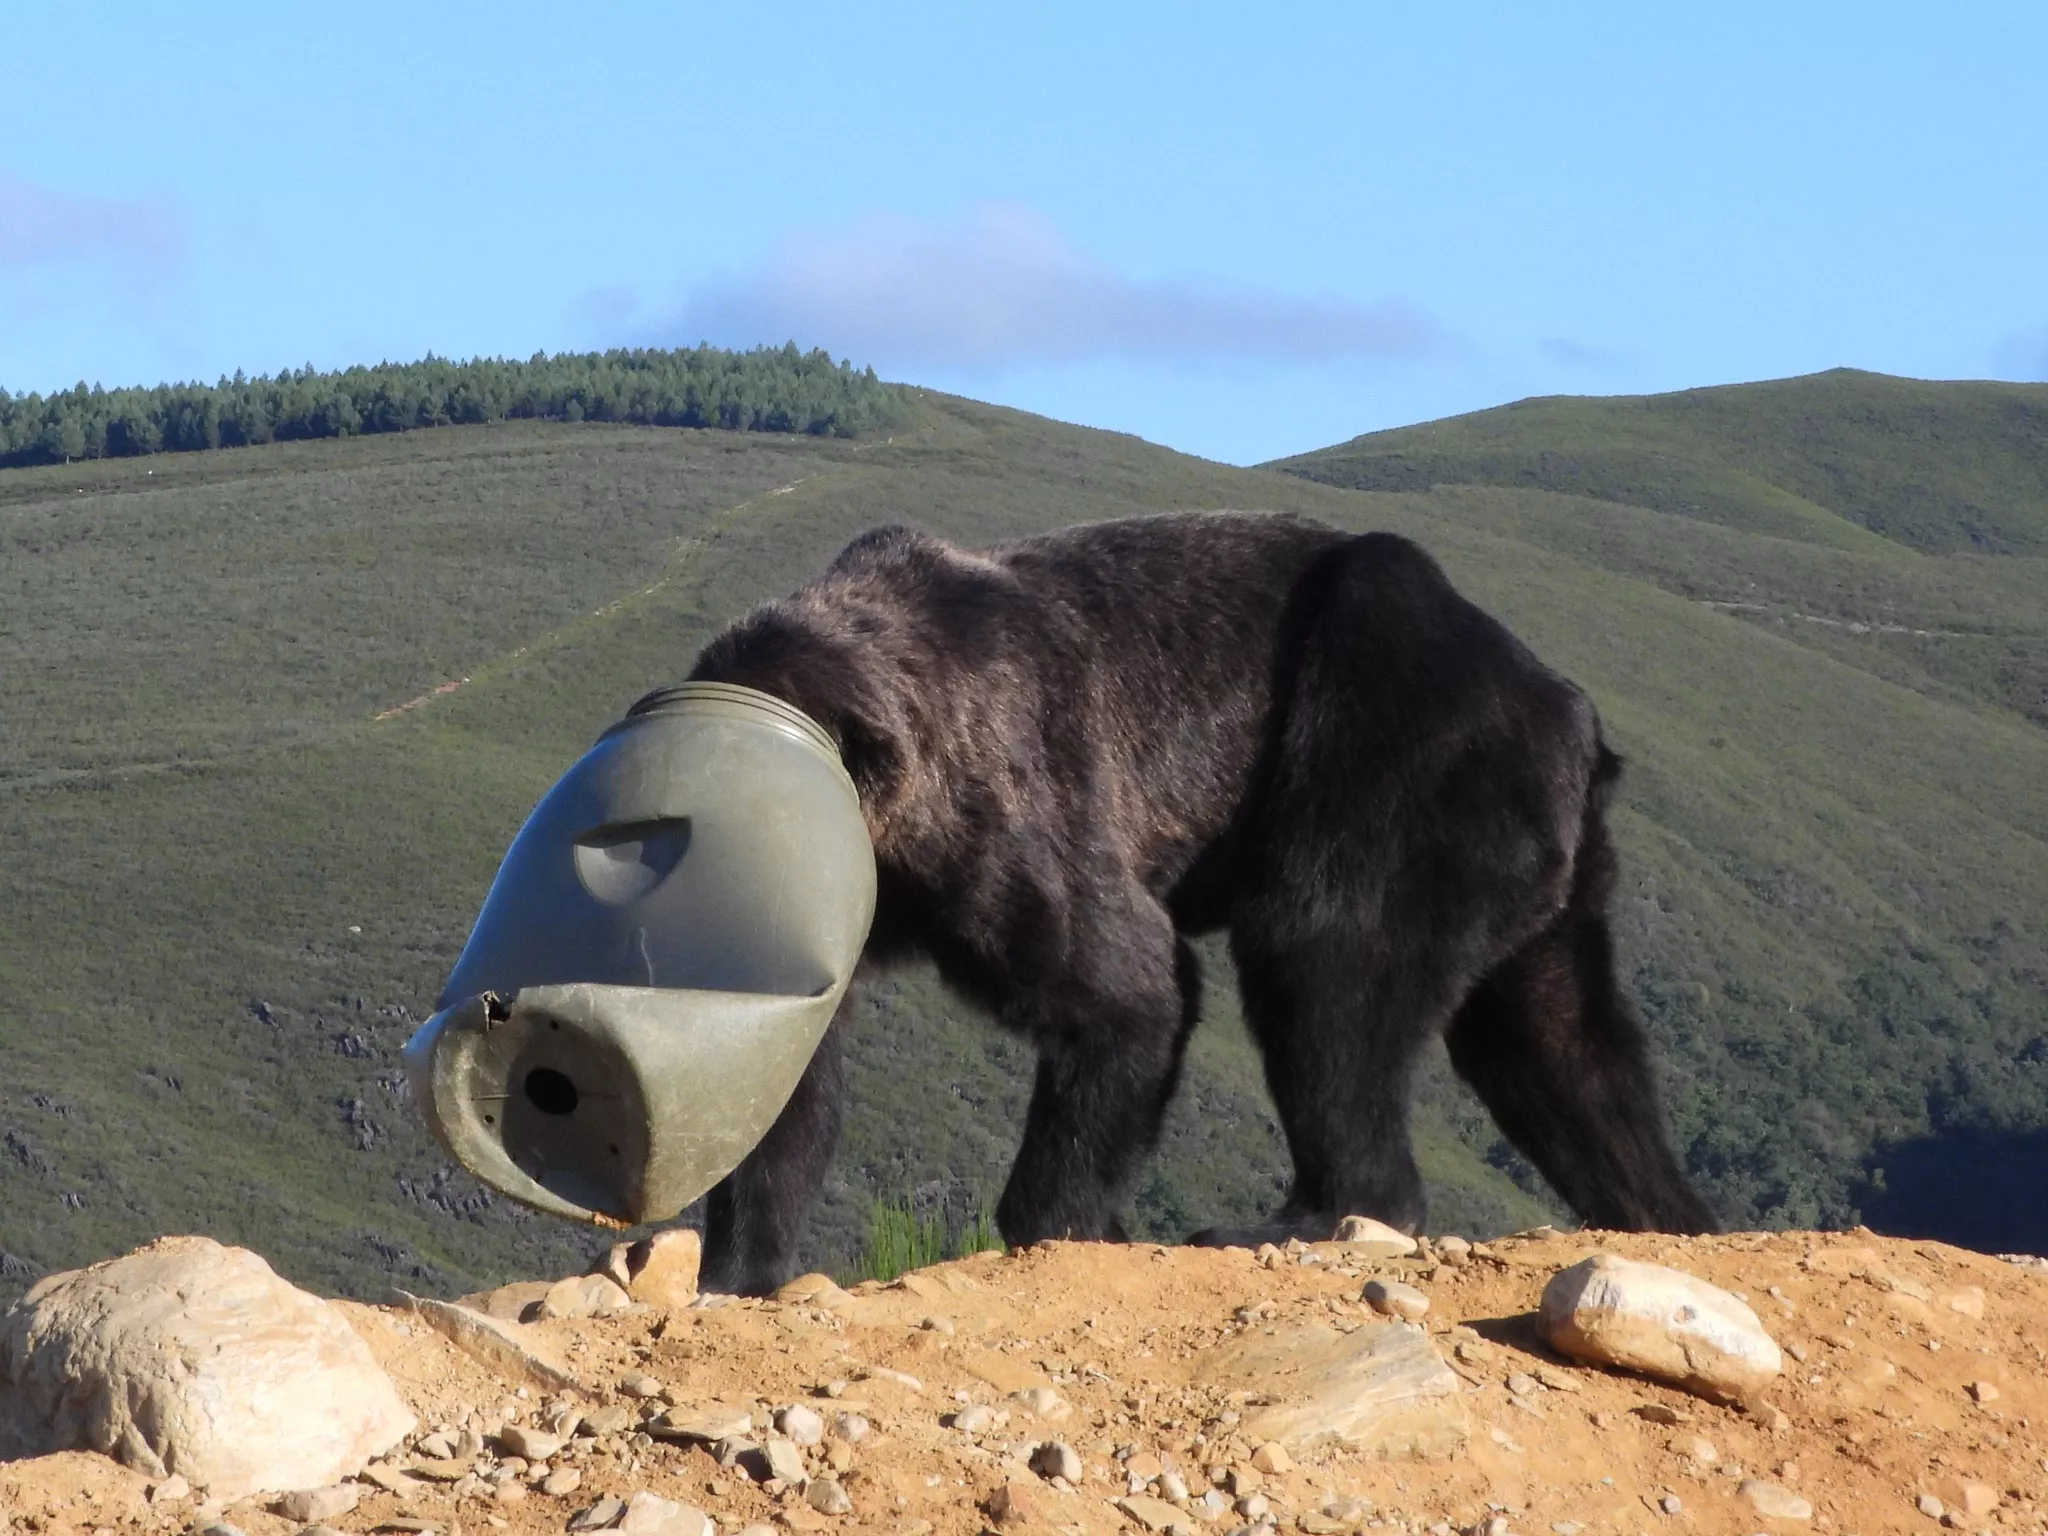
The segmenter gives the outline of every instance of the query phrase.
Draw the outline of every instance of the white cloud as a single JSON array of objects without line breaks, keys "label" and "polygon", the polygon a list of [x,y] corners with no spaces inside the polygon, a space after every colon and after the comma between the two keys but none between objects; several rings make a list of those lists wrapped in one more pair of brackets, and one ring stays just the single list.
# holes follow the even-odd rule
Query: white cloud
[{"label": "white cloud", "polygon": [[1076,248],[1041,214],[1019,205],[988,202],[942,224],[874,215],[831,230],[793,234],[757,270],[706,284],[658,329],[664,342],[745,345],[790,341],[889,367],[995,368],[1115,357],[1156,360],[1397,358],[1429,354],[1444,347],[1442,332],[1424,313],[1395,300],[1363,304],[1333,295],[1311,298],[1203,282],[1133,280]]},{"label": "white cloud", "polygon": [[132,200],[83,196],[50,189],[0,171],[0,265],[23,266],[105,256],[138,260],[155,266],[176,260],[183,242],[178,221],[169,206],[158,199]]}]

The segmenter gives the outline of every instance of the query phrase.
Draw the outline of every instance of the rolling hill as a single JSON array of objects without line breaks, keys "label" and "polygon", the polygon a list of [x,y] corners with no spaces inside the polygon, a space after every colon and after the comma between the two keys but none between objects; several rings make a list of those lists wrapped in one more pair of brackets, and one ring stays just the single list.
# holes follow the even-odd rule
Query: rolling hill
[{"label": "rolling hill", "polygon": [[[0,928],[0,1288],[178,1229],[255,1243],[296,1279],[347,1293],[469,1287],[574,1261],[597,1235],[509,1207],[448,1166],[415,1123],[395,1053],[437,991],[508,838],[538,794],[631,698],[684,672],[702,640],[753,601],[789,589],[863,527],[904,520],[970,543],[1173,507],[1273,507],[1421,538],[1461,583],[1594,694],[1631,765],[1617,822],[1628,871],[1621,913],[1627,971],[1659,1043],[1685,1157],[1734,1225],[1870,1223],[1995,1247],[2048,1245],[2048,727],[2048,390],[1831,376],[1639,401],[1537,401],[1243,471],[1011,411],[913,391],[904,425],[856,439],[523,421],[0,472]],[[845,1264],[875,1196],[913,1195],[964,1215],[999,1189],[1029,1082],[1024,1053],[912,970],[862,998],[851,1130],[812,1236],[820,1263]],[[1192,1067],[1134,1217],[1164,1237],[1272,1202],[1286,1165],[1219,957]],[[1437,1059],[1429,1069],[1421,1141],[1439,1229],[1527,1226],[1555,1208]]]}]

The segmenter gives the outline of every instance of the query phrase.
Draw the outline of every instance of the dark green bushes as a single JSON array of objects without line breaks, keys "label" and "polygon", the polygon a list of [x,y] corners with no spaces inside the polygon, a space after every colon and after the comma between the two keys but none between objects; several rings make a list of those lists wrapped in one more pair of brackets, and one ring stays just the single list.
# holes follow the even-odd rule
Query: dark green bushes
[{"label": "dark green bushes", "polygon": [[0,394],[0,467],[242,446],[298,439],[343,437],[521,417],[849,437],[902,419],[901,396],[873,373],[791,345],[740,352],[710,347],[535,356],[528,361],[427,359],[322,373],[310,368],[250,379],[239,373],[212,386],[186,383],[109,391],[83,384],[49,396]]}]

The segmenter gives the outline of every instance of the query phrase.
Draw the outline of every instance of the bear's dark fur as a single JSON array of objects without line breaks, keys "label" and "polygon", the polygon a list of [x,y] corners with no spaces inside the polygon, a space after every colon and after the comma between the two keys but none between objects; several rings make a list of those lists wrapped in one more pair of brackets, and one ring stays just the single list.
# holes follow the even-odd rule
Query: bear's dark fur
[{"label": "bear's dark fur", "polygon": [[[835,736],[864,805],[879,868],[879,903],[866,958],[929,955],[944,979],[1038,1048],[1037,1078],[1019,1155],[996,1214],[1006,1241],[1121,1237],[1117,1215],[1158,1132],[1198,1010],[1198,975],[1184,935],[1225,928],[1294,1163],[1292,1191],[1266,1226],[1198,1235],[1215,1243],[1328,1237],[1342,1215],[1364,1213],[1412,1230],[1425,1213],[1409,1142],[1410,1077],[1419,1052],[1437,1034],[1502,1128],[1589,1224],[1688,1232],[1713,1225],[1666,1144],[1644,1034],[1617,990],[1606,909],[1615,869],[1602,815],[1619,770],[1588,700],[1452,587],[1420,548],[1388,533],[1353,536],[1295,517],[1215,512],[1093,524],[972,553],[902,527],[864,534],[809,585],[739,621],[705,649],[691,677],[744,684],[793,702]],[[839,1131],[842,1072],[836,1023],[770,1135],[708,1199],[707,1286],[758,1293],[786,1280]]]}]

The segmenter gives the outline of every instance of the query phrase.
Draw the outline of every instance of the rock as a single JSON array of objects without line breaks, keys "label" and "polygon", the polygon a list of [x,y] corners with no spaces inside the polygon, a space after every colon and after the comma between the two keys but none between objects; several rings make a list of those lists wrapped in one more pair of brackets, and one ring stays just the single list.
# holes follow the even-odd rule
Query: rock
[{"label": "rock", "polygon": [[579,1490],[584,1476],[579,1468],[570,1467],[553,1470],[539,1485],[541,1493],[551,1497],[563,1497]]},{"label": "rock", "polygon": [[793,1404],[779,1409],[775,1416],[775,1427],[790,1440],[800,1446],[814,1446],[822,1443],[825,1433],[825,1424],[821,1414],[803,1404]]},{"label": "rock", "polygon": [[615,1528],[628,1536],[715,1536],[715,1527],[704,1511],[694,1506],[670,1500],[642,1489],[630,1496]]},{"label": "rock", "polygon": [[873,1430],[868,1418],[856,1413],[842,1412],[835,1415],[831,1421],[831,1432],[834,1437],[849,1445],[858,1445],[867,1439]]},{"label": "rock", "polygon": [[1577,1394],[1583,1390],[1581,1383],[1572,1372],[1545,1364],[1539,1364],[1534,1373],[1536,1380],[1545,1387],[1551,1390],[1569,1394]]},{"label": "rock", "polygon": [[543,1430],[514,1425],[503,1429],[497,1437],[501,1445],[511,1454],[529,1461],[544,1461],[558,1454],[564,1442],[561,1437]]},{"label": "rock", "polygon": [[627,1262],[631,1277],[628,1288],[632,1300],[668,1309],[687,1307],[698,1297],[701,1256],[701,1235],[692,1228],[675,1228],[658,1232],[632,1246]]},{"label": "rock", "polygon": [[444,1431],[437,1431],[419,1438],[415,1448],[419,1454],[438,1460],[452,1460],[456,1457],[455,1441],[452,1435]]},{"label": "rock", "polygon": [[1782,1355],[1751,1309],[1733,1295],[1681,1271],[1602,1253],[1557,1273],[1545,1288],[1541,1304],[1541,1326],[1548,1344],[1570,1357],[1637,1370],[1716,1399],[1747,1400],[1780,1373]]},{"label": "rock", "polygon": [[1428,1296],[1418,1289],[1402,1282],[1374,1279],[1365,1285],[1362,1299],[1377,1313],[1411,1322],[1418,1322],[1429,1312],[1430,1304]]},{"label": "rock", "polygon": [[322,1522],[353,1512],[360,1500],[360,1489],[351,1485],[334,1485],[287,1493],[276,1500],[272,1508],[284,1518],[307,1524]]},{"label": "rock", "polygon": [[473,1463],[467,1458],[453,1461],[430,1461],[416,1464],[408,1469],[414,1477],[441,1484],[451,1484],[459,1482],[470,1475],[473,1469]]},{"label": "rock", "polygon": [[828,1276],[814,1272],[797,1277],[786,1283],[773,1294],[777,1301],[829,1307],[843,1306],[851,1302],[852,1296]]},{"label": "rock", "polygon": [[613,1496],[606,1496],[571,1518],[567,1528],[574,1533],[609,1529],[622,1517],[626,1509],[625,1502]]},{"label": "rock", "polygon": [[1234,1506],[1239,1515],[1250,1521],[1259,1522],[1266,1518],[1270,1509],[1270,1502],[1263,1493],[1252,1492],[1239,1497]]},{"label": "rock", "polygon": [[1269,1475],[1283,1475],[1293,1469],[1293,1462],[1286,1449],[1276,1441],[1270,1441],[1257,1447],[1252,1456],[1252,1464],[1260,1472]]},{"label": "rock", "polygon": [[1433,1246],[1439,1259],[1454,1268],[1460,1268],[1469,1263],[1472,1253],[1472,1244],[1462,1236],[1447,1235],[1434,1239]]},{"label": "rock", "polygon": [[400,1293],[420,1319],[470,1356],[493,1370],[550,1391],[577,1391],[581,1388],[574,1375],[537,1354],[525,1340],[518,1326],[460,1306]]},{"label": "rock", "polygon": [[1938,1521],[1945,1515],[1945,1507],[1940,1499],[1930,1494],[1922,1493],[1916,1500],[1916,1507],[1921,1514]]},{"label": "rock", "polygon": [[[1189,1489],[1184,1479],[1175,1470],[1167,1469],[1160,1474],[1158,1480],[1158,1491],[1160,1496],[1175,1504],[1183,1504],[1189,1499]],[[1076,1481],[1075,1477],[1070,1477],[1068,1481]],[[1077,1457],[1075,1465],[1079,1465]]]},{"label": "rock", "polygon": [[1050,1441],[1041,1444],[1032,1452],[1029,1463],[1033,1471],[1046,1478],[1062,1478],[1072,1484],[1079,1484],[1083,1476],[1082,1459],[1074,1449],[1062,1442]]},{"label": "rock", "polygon": [[1700,1466],[1711,1466],[1719,1460],[1718,1449],[1710,1441],[1696,1435],[1674,1437],[1670,1447],[1673,1452],[1685,1457]]},{"label": "rock", "polygon": [[975,1435],[986,1433],[996,1427],[999,1421],[998,1411],[987,1405],[974,1404],[963,1407],[950,1416],[952,1427],[966,1434]]},{"label": "rock", "polygon": [[770,1478],[796,1487],[808,1481],[808,1469],[800,1450],[788,1440],[769,1440],[762,1448],[762,1459]]},{"label": "rock", "polygon": [[497,1502],[507,1504],[522,1502],[528,1497],[528,1488],[514,1477],[496,1483],[494,1497]]},{"label": "rock", "polygon": [[358,1478],[386,1492],[401,1494],[416,1486],[400,1469],[387,1463],[372,1463],[364,1468],[357,1474]]},{"label": "rock", "polygon": [[1810,1501],[1779,1484],[1757,1479],[1746,1479],[1737,1484],[1737,1494],[1759,1513],[1767,1518],[1803,1521],[1812,1519],[1813,1507]]},{"label": "rock", "polygon": [[1038,1386],[1010,1393],[1007,1398],[1031,1416],[1049,1421],[1059,1421],[1071,1416],[1072,1407],[1051,1387]]},{"label": "rock", "polygon": [[634,1421],[632,1411],[620,1405],[613,1404],[598,1407],[583,1414],[578,1427],[578,1433],[595,1438],[619,1433],[631,1427]]},{"label": "rock", "polygon": [[1249,1443],[1276,1442],[1296,1456],[1325,1443],[1341,1444],[1371,1457],[1398,1458],[1450,1456],[1465,1446],[1469,1422],[1459,1397],[1464,1387],[1419,1328],[1402,1322],[1361,1328],[1347,1335],[1315,1322],[1239,1338],[1208,1353],[1198,1371],[1197,1382],[1225,1391],[1246,1391],[1279,1399],[1248,1411],[1236,1432]]},{"label": "rock", "polygon": [[1947,1507],[1971,1518],[1981,1518],[1988,1515],[1998,1507],[2001,1499],[1998,1490],[1988,1483],[1953,1479],[1948,1482],[1945,1490],[1949,1495]]},{"label": "rock", "polygon": [[851,1499],[841,1484],[833,1477],[814,1478],[805,1492],[806,1502],[820,1513],[835,1517],[850,1514],[853,1508]]},{"label": "rock", "polygon": [[647,1422],[645,1429],[654,1438],[688,1443],[697,1442],[711,1443],[728,1438],[744,1437],[752,1432],[752,1416],[747,1408],[713,1403],[691,1408],[675,1408]]},{"label": "rock", "polygon": [[177,1474],[171,1476],[149,1486],[146,1490],[146,1499],[153,1506],[183,1501],[191,1496],[191,1485],[184,1476]]},{"label": "rock", "polygon": [[1022,1484],[1006,1483],[997,1488],[985,1502],[985,1509],[997,1525],[1010,1526],[1036,1523],[1038,1519],[1035,1495]]},{"label": "rock", "polygon": [[1978,1404],[1985,1404],[1998,1400],[2002,1395],[1998,1387],[1988,1380],[1976,1380],[1967,1384],[1965,1389],[1969,1396]]},{"label": "rock", "polygon": [[1346,1245],[1351,1251],[1351,1257],[1364,1258],[1407,1257],[1416,1253],[1418,1246],[1414,1238],[1386,1224],[1365,1216],[1351,1215],[1342,1219],[1337,1226],[1335,1240]]},{"label": "rock", "polygon": [[1967,1317],[1980,1320],[1984,1317],[1985,1295],[1983,1287],[1971,1285],[1943,1294],[1942,1302],[1950,1310]]},{"label": "rock", "polygon": [[1650,1402],[1638,1405],[1633,1411],[1636,1416],[1647,1422],[1664,1426],[1673,1426],[1688,1422],[1688,1417],[1666,1404]]},{"label": "rock", "polygon": [[1665,1494],[1658,1500],[1658,1506],[1661,1511],[1668,1516],[1676,1516],[1682,1513],[1684,1507],[1681,1499],[1675,1494]]},{"label": "rock", "polygon": [[1304,1511],[1296,1517],[1295,1527],[1306,1536],[1341,1536],[1354,1528],[1352,1523],[1337,1519],[1317,1511]]},{"label": "rock", "polygon": [[259,1255],[200,1237],[170,1237],[90,1268],[47,1276],[0,1316],[0,1460],[80,1449],[102,1452],[151,1478],[180,1474],[218,1499],[333,1483],[402,1441],[415,1421],[371,1353],[337,1309],[278,1278]]},{"label": "rock", "polygon": [[1145,1529],[1152,1532],[1193,1532],[1193,1517],[1175,1506],[1160,1499],[1137,1493],[1118,1500],[1115,1506]]},{"label": "rock", "polygon": [[612,1244],[604,1257],[592,1265],[590,1273],[605,1276],[622,1290],[630,1291],[632,1272],[630,1257],[634,1244],[626,1242]]},{"label": "rock", "polygon": [[642,1373],[635,1373],[624,1378],[619,1385],[619,1391],[624,1395],[642,1400],[651,1400],[663,1397],[666,1389],[663,1383],[653,1376]]},{"label": "rock", "polygon": [[628,1293],[607,1276],[599,1273],[566,1278],[552,1284],[537,1306],[537,1317],[542,1320],[587,1318],[617,1312],[631,1301]]}]

